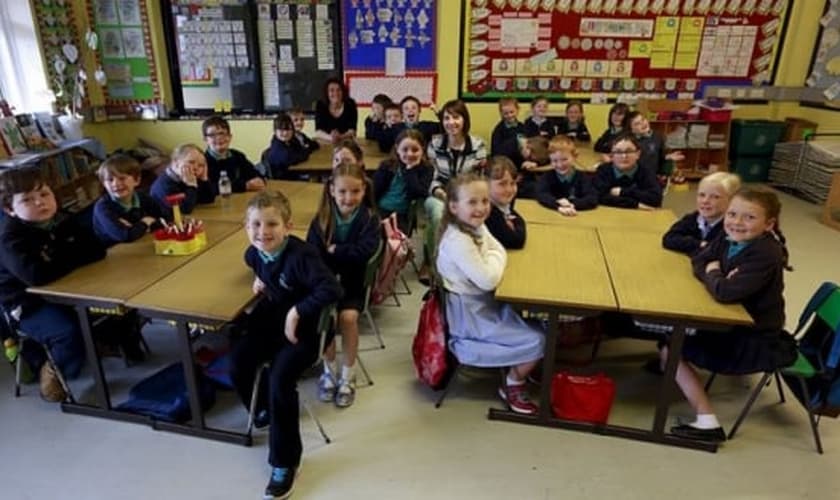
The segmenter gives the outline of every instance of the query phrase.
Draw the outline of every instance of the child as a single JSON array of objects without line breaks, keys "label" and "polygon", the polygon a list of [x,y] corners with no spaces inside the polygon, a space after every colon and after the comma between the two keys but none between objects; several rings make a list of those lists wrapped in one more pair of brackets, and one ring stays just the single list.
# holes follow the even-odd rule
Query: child
[{"label": "child", "polygon": [[156,199],[163,213],[167,219],[172,219],[172,209],[170,204],[165,200],[168,195],[184,193],[185,197],[180,204],[181,213],[190,214],[194,209],[196,204],[204,204],[213,203],[216,195],[216,187],[209,179],[209,174],[205,156],[199,147],[193,144],[183,144],[176,147],[173,151],[170,164],[166,169],[153,183],[150,190],[152,197]]},{"label": "child", "polygon": [[537,407],[528,397],[525,385],[526,377],[542,358],[544,338],[541,333],[527,324],[510,306],[495,301],[493,293],[501,279],[506,265],[506,251],[488,230],[484,223],[490,211],[489,193],[487,181],[475,173],[466,173],[454,178],[447,186],[447,208],[440,226],[436,260],[437,269],[446,290],[446,316],[450,335],[449,347],[461,364],[490,367],[511,366],[505,382],[497,391],[513,412],[531,415],[537,413]]},{"label": "child", "polygon": [[364,155],[363,151],[356,141],[351,139],[344,139],[335,145],[332,158],[332,168],[334,169],[343,162],[345,161],[364,167]]},{"label": "child", "polygon": [[306,135],[303,131],[305,124],[305,115],[303,109],[299,107],[292,107],[288,113],[293,123],[295,131],[295,137],[298,141],[310,154],[314,151],[320,148],[320,144]]},{"label": "child", "polygon": [[575,216],[578,211],[594,209],[598,202],[598,194],[587,175],[577,172],[574,167],[577,152],[574,142],[566,136],[557,136],[549,142],[549,156],[554,172],[545,172],[539,179],[536,190],[536,199],[542,205],[553,210],[559,211],[562,215]]},{"label": "child", "polygon": [[[726,333],[699,330],[695,335],[686,337],[676,375],[676,382],[697,414],[696,421],[670,428],[672,433],[687,438],[723,442],[726,438],[693,365],[714,372],[734,375],[773,371],[794,361],[797,355],[795,343],[791,336],[783,330],[785,319],[783,269],[787,267],[787,252],[784,239],[779,230],[780,203],[774,192],[763,189],[743,188],[735,194],[728,206],[723,223],[726,236],[715,239],[692,258],[694,273],[716,300],[726,303],[741,302],[754,321],[752,327],[737,327]],[[667,360],[667,348],[663,348],[661,358]]]},{"label": "child", "polygon": [[214,116],[209,118],[202,123],[202,132],[207,148],[205,153],[209,174],[209,179],[214,189],[214,193],[218,195],[218,182],[222,171],[226,171],[231,183],[233,192],[257,191],[265,188],[265,182],[253,165],[244,154],[230,147],[232,137],[229,124],[225,119],[219,116]]},{"label": "child", "polygon": [[424,140],[424,144],[429,144],[433,136],[441,133],[441,123],[424,120],[420,120],[421,111],[422,107],[420,101],[415,97],[410,95],[403,98],[400,103],[403,122],[406,128],[416,128],[423,134]]},{"label": "child", "polygon": [[377,139],[380,151],[384,153],[388,153],[392,152],[394,144],[398,135],[408,128],[403,124],[402,112],[398,104],[393,103],[388,105],[384,108],[385,120],[383,128],[379,132]]},{"label": "child", "polygon": [[338,408],[350,407],[355,401],[355,366],[359,338],[358,317],[365,307],[365,275],[367,262],[377,250],[382,240],[382,232],[371,193],[368,187],[364,169],[355,164],[343,163],[336,168],[325,186],[319,211],[309,228],[307,241],[318,249],[327,266],[338,276],[344,293],[337,306],[338,314],[338,328],[342,336],[344,362],[339,375],[335,365],[336,357],[335,338],[330,342],[324,353],[324,372],[319,379],[318,396],[322,402],[334,402]]},{"label": "child", "polygon": [[696,210],[686,215],[674,224],[665,234],[662,241],[663,247],[690,255],[694,254],[703,248],[711,241],[717,238],[722,231],[722,221],[731,198],[740,187],[740,180],[737,175],[724,172],[716,172],[706,176],[699,182],[696,199]]},{"label": "child", "polygon": [[517,168],[518,172],[517,178],[519,198],[534,199],[538,174],[550,170],[548,149],[549,143],[548,138],[540,136],[518,139],[511,139],[500,148],[501,155],[510,159]]},{"label": "child", "polygon": [[426,198],[433,173],[433,169],[426,159],[422,135],[418,130],[406,129],[398,137],[395,147],[390,158],[382,162],[373,177],[374,194],[380,214],[383,218],[388,216],[392,213],[396,213],[399,227],[407,235],[411,226],[410,218],[416,215],[409,212],[410,205],[415,200]]},{"label": "child", "polygon": [[517,191],[516,177],[517,171],[511,160],[503,156],[493,156],[488,163],[489,192],[491,204],[490,213],[485,223],[489,232],[507,249],[520,249],[524,247],[526,236],[526,227],[524,219],[514,210],[513,206]]},{"label": "child", "polygon": [[330,271],[319,257],[317,250],[289,233],[291,229],[291,211],[287,197],[275,192],[260,192],[249,202],[246,214],[246,230],[250,243],[244,257],[246,264],[255,271],[254,292],[263,296],[246,320],[247,332],[234,347],[231,356],[231,377],[244,406],[249,409],[257,368],[265,361],[271,362],[266,383],[261,383],[255,407],[255,425],[260,428],[269,425],[269,463],[273,470],[264,494],[270,498],[287,498],[293,488],[302,454],[302,445],[299,426],[299,403],[296,385],[301,374],[318,360],[320,339],[317,330],[320,312],[340,297],[341,289]]},{"label": "child", "polygon": [[381,93],[375,95],[372,100],[370,114],[364,121],[365,133],[365,139],[370,140],[377,140],[384,126],[385,120],[385,107],[392,103],[391,99],[386,95]]},{"label": "child", "polygon": [[624,208],[636,208],[650,210],[656,207],[660,207],[662,202],[662,190],[653,170],[640,166],[639,162],[640,148],[639,143],[635,137],[627,132],[618,136],[613,143],[611,151],[612,162],[599,165],[592,183],[598,193],[600,204]]},{"label": "child", "polygon": [[128,155],[116,154],[105,160],[98,169],[98,176],[107,192],[96,202],[93,212],[93,229],[100,241],[108,247],[117,243],[135,241],[147,233],[161,227],[160,219],[164,214],[156,200],[147,194],[135,190],[140,183],[141,167],[137,161]]},{"label": "child", "polygon": [[566,117],[559,122],[557,130],[557,134],[566,135],[574,140],[587,143],[591,141],[591,137],[585,122],[582,102],[574,100],[567,103],[566,108]]},{"label": "child", "polygon": [[611,161],[609,155],[613,141],[620,133],[626,129],[625,123],[625,119],[630,111],[628,105],[624,103],[616,103],[609,109],[608,127],[596,142],[593,148],[595,152],[602,153],[605,162]]},{"label": "child", "polygon": [[556,135],[556,125],[554,120],[547,115],[549,103],[547,97],[541,95],[534,98],[531,103],[532,115],[524,121],[524,133],[526,137],[543,136],[550,139]]},{"label": "child", "polygon": [[290,172],[289,167],[307,161],[310,152],[295,137],[295,131],[293,121],[289,115],[281,112],[273,121],[274,134],[271,139],[267,157],[269,178],[293,180],[298,178],[296,174]]},{"label": "child", "polygon": [[666,154],[664,139],[651,129],[649,120],[640,111],[634,111],[627,115],[627,122],[638,142],[641,153],[639,164],[648,169],[665,181],[673,169],[673,162],[681,161],[685,158],[681,152],[677,151]]},{"label": "child", "polygon": [[[74,219],[57,213],[57,202],[39,167],[9,168],[0,175],[0,202],[5,213],[0,219],[0,303],[4,312],[30,337],[48,349],[60,372],[67,378],[77,377],[84,363],[85,353],[81,330],[73,307],[47,303],[40,296],[26,292],[28,287],[43,285],[62,277],[77,268],[105,257],[105,248],[92,231],[84,228]],[[41,394],[47,401],[56,402],[64,400],[66,396],[55,372],[48,362],[40,365],[40,382]]]},{"label": "child", "polygon": [[492,131],[491,142],[491,156],[505,154],[501,151],[503,146],[513,140],[517,140],[525,136],[525,131],[523,123],[518,120],[519,107],[518,102],[514,97],[504,97],[499,100],[499,111],[501,119]]}]

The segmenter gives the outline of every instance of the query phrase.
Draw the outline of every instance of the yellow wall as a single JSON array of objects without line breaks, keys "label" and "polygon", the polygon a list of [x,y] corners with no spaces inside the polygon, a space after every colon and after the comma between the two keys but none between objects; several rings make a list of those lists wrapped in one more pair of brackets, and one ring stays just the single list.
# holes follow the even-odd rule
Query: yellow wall
[{"label": "yellow wall", "polygon": [[[794,1],[785,44],[777,71],[776,84],[788,86],[801,86],[805,80],[822,13],[822,2],[814,0]],[[200,122],[195,120],[152,122],[114,122],[86,125],[87,132],[100,138],[109,150],[119,147],[133,147],[140,136],[169,148],[181,142],[201,142]],[[459,62],[457,55],[460,44],[460,2],[453,0],[438,0],[438,103],[457,97]],[[821,130],[840,131],[840,111],[834,111],[802,107],[795,103],[773,103],[766,105],[743,106],[735,112],[735,117],[781,119],[789,116],[806,118],[818,122]],[[243,151],[253,160],[258,159],[262,150],[268,145],[272,123],[268,120],[235,120],[231,123],[234,136],[234,147]],[[498,119],[497,105],[485,103],[469,104],[472,117],[473,132],[487,138]],[[169,77],[161,28],[155,31],[153,43],[165,102],[170,106],[172,101],[167,84]],[[587,104],[586,117],[593,134],[599,134],[605,125],[608,105]],[[155,0],[147,0],[152,26],[161,27],[160,4]],[[432,113],[425,111],[424,119],[433,119]],[[523,106],[522,117],[526,116],[527,106]],[[367,110],[362,110],[360,120],[364,118]],[[554,104],[556,112],[560,110],[560,104]],[[307,123],[311,132],[312,123]]]}]

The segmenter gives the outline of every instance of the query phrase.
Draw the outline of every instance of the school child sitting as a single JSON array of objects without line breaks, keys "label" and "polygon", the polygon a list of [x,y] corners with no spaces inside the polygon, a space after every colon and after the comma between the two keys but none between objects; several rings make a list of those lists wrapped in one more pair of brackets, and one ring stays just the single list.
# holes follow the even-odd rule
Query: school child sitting
[{"label": "school child sitting", "polygon": [[216,187],[209,178],[209,174],[205,156],[199,147],[193,144],[181,144],[174,149],[171,157],[171,161],[164,172],[155,180],[150,189],[151,196],[156,199],[164,216],[171,221],[172,215],[172,207],[165,199],[172,194],[185,194],[184,199],[180,203],[180,210],[186,214],[192,213],[197,204],[213,203],[216,195]]},{"label": "school child sitting", "polygon": [[[393,103],[388,105],[384,109],[385,119],[384,124],[376,139],[379,146],[380,151],[384,153],[390,153],[393,149],[396,139],[402,132],[409,128],[403,123],[402,116],[402,112],[398,104]],[[411,130],[417,130],[415,127]]]},{"label": "school child sitting", "polygon": [[393,213],[397,214],[398,226],[403,233],[408,234],[411,226],[411,218],[416,215],[408,212],[412,201],[426,198],[432,177],[433,169],[426,158],[422,135],[418,130],[406,129],[398,136],[397,141],[390,158],[382,162],[373,176],[373,189],[380,216],[384,218]]},{"label": "school child sitting", "polygon": [[500,148],[500,154],[510,159],[518,170],[517,181],[519,198],[534,199],[538,174],[551,170],[548,152],[549,139],[542,136],[535,136],[521,139],[511,139]]},{"label": "school child sitting", "polygon": [[626,118],[630,111],[629,106],[624,103],[616,103],[609,109],[607,128],[595,143],[593,147],[594,151],[602,154],[602,160],[609,163],[610,159],[609,154],[611,150],[612,143],[617,136],[628,128],[625,124]]},{"label": "school child sitting", "polygon": [[106,159],[100,166],[97,173],[101,182],[107,192],[95,203],[93,211],[93,228],[96,235],[104,245],[111,246],[118,243],[134,241],[162,226],[160,220],[164,215],[157,201],[149,195],[135,190],[140,183],[141,167],[137,160],[127,155],[117,154]]},{"label": "school child sitting", "polygon": [[310,154],[314,151],[320,148],[320,143],[306,135],[303,130],[305,125],[305,114],[302,108],[298,107],[292,107],[288,112],[288,114],[292,120],[295,131],[295,138]]},{"label": "school child sitting", "polygon": [[576,141],[587,143],[591,141],[591,137],[585,122],[585,120],[582,102],[573,100],[567,103],[565,111],[565,117],[559,121],[557,128],[557,135],[565,135]]},{"label": "school child sitting", "polygon": [[490,211],[489,190],[487,180],[474,173],[466,173],[452,179],[447,186],[447,207],[440,226],[436,257],[437,270],[447,292],[445,306],[450,337],[448,346],[460,362],[467,365],[492,367],[511,366],[505,382],[497,391],[513,412],[524,414],[535,414],[538,408],[528,397],[525,384],[527,376],[543,356],[544,337],[542,333],[529,325],[508,305],[497,302],[493,294],[502,277],[506,263],[506,250],[487,229],[485,223]]},{"label": "school child sitting", "polygon": [[626,133],[618,136],[613,143],[611,151],[612,163],[603,163],[597,168],[593,181],[593,185],[598,193],[600,204],[624,208],[636,208],[648,210],[661,206],[663,196],[661,187],[655,176],[655,172],[640,165],[639,161],[640,151],[640,144],[633,135]]},{"label": "school child sitting", "polygon": [[367,262],[377,250],[382,240],[382,231],[371,192],[368,187],[364,169],[352,163],[343,163],[336,168],[325,186],[318,213],[311,223],[306,240],[318,249],[327,266],[337,275],[344,292],[338,303],[338,329],[341,333],[343,346],[343,364],[339,373],[336,364],[336,346],[333,338],[324,351],[324,372],[319,379],[318,396],[322,402],[334,402],[338,408],[350,407],[354,402],[356,390],[356,377],[355,370],[359,336],[358,317],[365,307],[365,274]]},{"label": "school child sitting", "polygon": [[685,158],[682,152],[676,151],[666,154],[664,138],[652,130],[649,121],[645,115],[637,110],[627,115],[627,122],[631,131],[635,136],[639,144],[640,153],[639,164],[655,173],[659,177],[661,185],[665,185],[674,168],[674,162],[681,161]]},{"label": "school child sitting", "polygon": [[392,103],[391,99],[387,95],[379,93],[375,95],[372,100],[369,116],[365,118],[364,124],[365,130],[365,139],[370,140],[377,140],[385,124],[385,107]]},{"label": "school child sitting", "polygon": [[504,97],[499,100],[498,106],[501,119],[492,131],[491,142],[491,156],[503,155],[502,147],[510,141],[519,139],[525,136],[524,124],[518,120],[519,107],[518,102],[514,97]]},{"label": "school child sitting", "polygon": [[578,211],[594,209],[598,203],[598,194],[587,175],[577,172],[574,167],[577,155],[577,150],[573,141],[565,136],[557,136],[549,142],[549,156],[553,172],[544,172],[537,183],[536,192],[536,199],[542,205],[567,216],[576,216]]},{"label": "school child sitting", "polygon": [[[724,441],[726,437],[694,367],[702,368],[712,372],[735,375],[759,372],[770,372],[793,363],[797,356],[796,346],[792,336],[783,330],[785,318],[783,270],[788,267],[785,241],[779,229],[780,203],[774,192],[764,189],[743,188],[734,195],[728,206],[723,223],[725,235],[718,237],[692,257],[693,272],[716,300],[726,303],[741,303],[755,322],[753,326],[739,326],[726,333],[699,330],[695,335],[686,337],[676,375],[676,382],[697,415],[693,422],[672,427],[671,433],[687,438],[711,441]],[[661,350],[662,364],[667,358],[667,347]]]},{"label": "school child sitting", "polygon": [[250,408],[252,391],[258,367],[270,360],[267,383],[261,383],[255,407],[255,425],[259,428],[269,425],[269,465],[273,468],[264,494],[269,498],[286,498],[291,494],[301,461],[302,447],[299,424],[299,399],[296,380],[318,359],[320,339],[317,331],[320,312],[341,296],[341,290],[333,275],[312,246],[291,235],[291,210],[287,197],[277,192],[259,192],[248,203],[245,228],[250,242],[244,256],[246,264],[255,272],[254,291],[262,299],[244,321],[248,332],[234,346],[231,353],[231,377],[237,392],[246,408]]},{"label": "school child sitting", "polygon": [[731,198],[740,187],[740,180],[737,175],[725,172],[716,172],[703,177],[698,185],[696,199],[696,210],[684,216],[671,227],[665,234],[662,241],[663,247],[690,255],[694,254],[718,237],[723,231],[723,219]]},{"label": "school child sitting", "polygon": [[230,147],[232,136],[229,122],[220,116],[214,116],[205,120],[202,124],[202,132],[207,148],[205,152],[209,175],[209,179],[216,195],[218,192],[218,182],[222,171],[226,172],[231,182],[233,192],[257,191],[264,189],[266,185],[264,180],[254,166],[243,153]]},{"label": "school child sitting", "polygon": [[[4,313],[30,337],[49,351],[59,370],[65,378],[76,378],[84,364],[85,352],[81,330],[73,307],[45,302],[40,296],[26,292],[28,287],[44,285],[62,277],[77,268],[105,257],[105,248],[92,231],[83,227],[72,217],[58,213],[56,198],[39,167],[8,168],[0,176],[0,202],[5,213],[0,219],[0,303]],[[55,402],[64,400],[66,395],[53,368],[42,360],[36,360],[44,364],[32,368],[39,369],[41,395],[46,401]]]},{"label": "school child sitting", "polygon": [[283,112],[274,118],[273,123],[274,133],[271,140],[267,156],[267,169],[270,178],[291,180],[298,179],[298,175],[290,171],[290,167],[306,161],[309,156],[309,152],[295,137],[295,130],[291,117]]},{"label": "school child sitting", "polygon": [[[419,130],[423,134],[424,144],[428,145],[431,141],[434,135],[442,133],[442,129],[440,121],[429,121],[420,119],[422,108],[420,100],[413,96],[406,96],[400,102],[400,106],[402,113],[402,119],[405,127]],[[432,111],[438,114],[435,110],[432,105]]]},{"label": "school child sitting", "polygon": [[349,139],[345,139],[338,142],[334,147],[332,159],[332,168],[335,169],[344,161],[364,167],[364,152],[355,140]]},{"label": "school child sitting", "polygon": [[485,223],[489,232],[507,249],[520,249],[524,247],[526,238],[526,227],[524,219],[515,211],[513,206],[517,192],[516,178],[517,174],[516,168],[510,160],[503,156],[494,156],[489,160],[487,169],[489,182],[489,191],[491,206],[490,212]]},{"label": "school child sitting", "polygon": [[547,97],[541,95],[534,98],[531,103],[532,115],[525,120],[523,125],[525,136],[530,137],[541,136],[551,138],[557,135],[556,121],[548,115],[549,102]]}]

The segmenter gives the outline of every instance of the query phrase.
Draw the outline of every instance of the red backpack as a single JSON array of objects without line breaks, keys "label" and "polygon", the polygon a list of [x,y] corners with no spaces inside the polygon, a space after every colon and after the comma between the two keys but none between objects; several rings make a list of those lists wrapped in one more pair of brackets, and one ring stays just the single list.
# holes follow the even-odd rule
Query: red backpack
[{"label": "red backpack", "polygon": [[374,305],[380,304],[389,296],[393,294],[395,284],[402,270],[406,266],[410,253],[410,242],[408,238],[398,227],[396,213],[392,213],[389,217],[383,218],[382,223],[385,234],[385,244],[381,263],[377,271],[371,294],[370,302]]},{"label": "red backpack", "polygon": [[437,288],[433,287],[425,293],[422,305],[416,334],[413,341],[412,350],[413,359],[417,376],[422,382],[436,390],[444,387],[449,374],[449,364],[446,342],[446,328],[442,295]]}]

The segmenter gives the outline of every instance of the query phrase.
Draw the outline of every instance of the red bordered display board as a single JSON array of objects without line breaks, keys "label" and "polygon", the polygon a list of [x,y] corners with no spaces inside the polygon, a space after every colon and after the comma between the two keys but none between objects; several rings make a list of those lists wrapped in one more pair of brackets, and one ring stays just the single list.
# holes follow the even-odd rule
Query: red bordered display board
[{"label": "red bordered display board", "polygon": [[465,4],[459,91],[462,98],[470,100],[494,100],[504,94],[527,98],[539,94],[575,97],[580,94],[635,92],[668,94],[683,97],[700,97],[705,85],[746,85],[773,83],[777,55],[784,33],[791,0],[468,0]]}]

